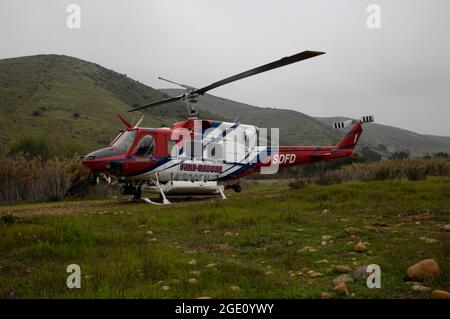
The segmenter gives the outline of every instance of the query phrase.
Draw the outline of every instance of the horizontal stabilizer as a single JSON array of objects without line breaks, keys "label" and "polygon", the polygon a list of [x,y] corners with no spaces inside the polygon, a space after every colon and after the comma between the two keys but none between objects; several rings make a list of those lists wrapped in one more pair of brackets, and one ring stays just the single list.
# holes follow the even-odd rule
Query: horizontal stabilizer
[{"label": "horizontal stabilizer", "polygon": [[374,116],[372,115],[368,115],[370,116],[362,116],[361,121],[361,123],[367,123],[374,122]]},{"label": "horizontal stabilizer", "polygon": [[341,121],[333,123],[333,128],[335,129],[339,129],[347,127],[353,124],[355,122],[352,120],[348,120],[344,121]]},{"label": "horizontal stabilizer", "polygon": [[[341,121],[333,123],[333,128],[336,129],[340,129],[345,128],[353,124],[358,121],[352,120],[347,120],[345,121]],[[368,115],[370,116],[362,116],[361,120],[359,121],[361,124],[374,122],[374,116],[372,115]]]}]

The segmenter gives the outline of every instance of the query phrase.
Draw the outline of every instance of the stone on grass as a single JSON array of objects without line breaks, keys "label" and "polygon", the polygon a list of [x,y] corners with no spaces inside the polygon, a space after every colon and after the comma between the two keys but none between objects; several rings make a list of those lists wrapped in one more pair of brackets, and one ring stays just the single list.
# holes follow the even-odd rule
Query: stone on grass
[{"label": "stone on grass", "polygon": [[351,272],[352,269],[350,267],[343,265],[339,265],[335,266],[335,268],[336,272],[341,273],[347,273]]},{"label": "stone on grass", "polygon": [[171,286],[165,285],[161,287],[162,290],[167,291],[171,288],[169,287]]},{"label": "stone on grass", "polygon": [[415,284],[411,286],[411,289],[415,291],[422,292],[422,293],[424,292],[428,292],[432,289],[429,287],[424,286],[421,284]]},{"label": "stone on grass", "polygon": [[314,278],[322,276],[322,273],[311,270],[306,273],[311,277]]},{"label": "stone on grass", "polygon": [[408,277],[409,278],[415,281],[423,281],[427,279],[432,278],[438,275],[439,275],[440,271],[439,267],[437,263],[434,259],[427,259],[419,262],[413,265],[408,268],[406,273]]},{"label": "stone on grass", "polygon": [[338,293],[342,295],[347,295],[348,297],[349,293],[347,286],[344,282],[343,282],[339,284],[334,287],[333,290],[337,291]]},{"label": "stone on grass", "polygon": [[450,293],[446,291],[442,290],[433,290],[432,295],[431,293],[432,298],[437,299],[450,299]]},{"label": "stone on grass", "polygon": [[353,278],[358,279],[365,279],[371,274],[367,272],[367,265],[362,265],[364,266],[360,266],[352,273]]},{"label": "stone on grass", "polygon": [[340,284],[340,283],[344,283],[353,282],[353,278],[349,275],[347,274],[343,274],[333,279],[333,283],[335,287],[336,286]]},{"label": "stone on grass", "polygon": [[444,232],[445,231],[450,232],[450,224],[446,224],[448,225],[444,225],[442,228]]},{"label": "stone on grass", "polygon": [[194,259],[191,260],[187,263],[190,265],[196,265],[197,263],[198,262]]},{"label": "stone on grass", "polygon": [[240,291],[241,289],[240,287],[236,285],[233,285],[229,287],[229,290],[235,292]]},{"label": "stone on grass", "polygon": [[331,299],[332,297],[330,293],[326,292],[322,292],[321,295],[321,299]]},{"label": "stone on grass", "polygon": [[356,235],[360,230],[358,228],[352,227],[346,227],[344,231],[349,234],[352,235]]},{"label": "stone on grass", "polygon": [[365,244],[362,242],[358,242],[355,246],[354,248],[356,252],[363,252],[367,249]]},{"label": "stone on grass", "polygon": [[190,278],[188,281],[188,283],[192,284],[196,284],[197,283],[197,279],[195,278]]}]

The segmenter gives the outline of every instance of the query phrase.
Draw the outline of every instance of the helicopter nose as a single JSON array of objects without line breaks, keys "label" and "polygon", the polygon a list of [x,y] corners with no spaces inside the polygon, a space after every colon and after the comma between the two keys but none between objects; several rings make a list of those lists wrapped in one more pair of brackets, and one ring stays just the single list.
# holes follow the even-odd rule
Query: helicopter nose
[{"label": "helicopter nose", "polygon": [[121,152],[113,148],[104,148],[95,151],[85,156],[82,161],[83,165],[87,167],[94,172],[103,171],[108,169],[111,161],[114,157],[124,155]]}]

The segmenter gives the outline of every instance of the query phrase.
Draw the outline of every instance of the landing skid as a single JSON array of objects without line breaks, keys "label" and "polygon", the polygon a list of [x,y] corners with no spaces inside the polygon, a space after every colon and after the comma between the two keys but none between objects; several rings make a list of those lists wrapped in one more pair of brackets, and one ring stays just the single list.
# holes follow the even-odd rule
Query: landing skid
[{"label": "landing skid", "polygon": [[[205,181],[170,181],[163,184],[160,183],[158,174],[156,174],[154,179],[150,183],[130,184],[126,184],[121,187],[120,195],[112,196],[115,200],[124,203],[132,203],[143,202],[156,205],[168,205],[173,203],[167,198],[180,199],[198,199],[216,197],[220,196],[224,200],[228,199],[224,193],[224,185],[220,185],[215,181],[203,182]],[[141,196],[143,190],[155,194],[159,194],[160,200],[153,199]],[[132,195],[127,198],[123,196],[127,194]]]}]

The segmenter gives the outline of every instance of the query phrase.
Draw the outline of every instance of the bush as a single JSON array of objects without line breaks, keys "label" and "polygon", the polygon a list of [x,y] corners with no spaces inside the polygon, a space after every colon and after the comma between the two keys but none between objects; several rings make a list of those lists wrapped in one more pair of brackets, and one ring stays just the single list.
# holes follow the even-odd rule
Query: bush
[{"label": "bush", "polygon": [[12,144],[9,149],[9,155],[23,154],[27,159],[31,159],[35,157],[40,157],[46,159],[50,156],[50,149],[49,145],[45,139],[28,136],[20,139]]},{"label": "bush", "polygon": [[381,180],[398,179],[419,180],[424,179],[428,176],[439,176],[450,177],[450,160],[442,158],[426,159],[417,158],[415,159],[400,159],[384,160],[372,163],[359,163],[346,166],[334,171],[325,172],[323,175],[316,178],[318,183],[339,183],[345,181],[362,181]]},{"label": "bush", "polygon": [[79,159],[75,158],[69,159],[54,158],[46,160],[36,157],[30,159],[21,154],[11,156],[0,155],[0,160],[2,164],[0,167],[0,203],[13,203],[62,200],[69,192],[73,184],[82,181],[87,185],[87,177]]}]

